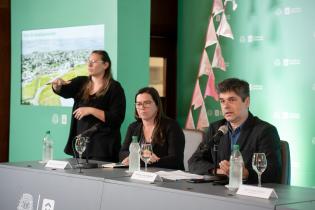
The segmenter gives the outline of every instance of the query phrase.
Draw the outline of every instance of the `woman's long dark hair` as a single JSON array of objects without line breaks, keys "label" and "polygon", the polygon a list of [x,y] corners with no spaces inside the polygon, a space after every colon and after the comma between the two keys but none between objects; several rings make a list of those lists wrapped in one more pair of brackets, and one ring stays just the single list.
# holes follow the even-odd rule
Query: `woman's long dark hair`
[{"label": "woman's long dark hair", "polygon": [[[105,95],[110,85],[111,79],[112,79],[111,68],[111,61],[109,56],[107,52],[103,50],[95,50],[90,53],[100,55],[101,59],[104,63],[108,62],[108,66],[106,70],[105,68],[105,71],[103,79],[103,85],[95,94],[96,97],[98,97],[102,95]],[[89,100],[90,94],[91,94],[92,84],[91,76],[90,76],[88,81],[83,87],[81,93],[82,91],[82,99],[85,101]]]},{"label": "woman's long dark hair", "polygon": [[[145,87],[141,89],[140,89],[135,96],[135,103],[137,102],[136,100],[138,95],[141,94],[145,93],[149,94],[152,98],[154,102],[157,107],[157,112],[154,120],[155,124],[155,127],[152,134],[152,144],[154,144],[156,143],[160,145],[163,145],[165,140],[163,132],[163,127],[161,123],[162,119],[166,117],[163,110],[162,102],[159,95],[158,91],[155,88],[151,87]],[[135,117],[137,121],[141,121],[141,117],[140,119],[136,108],[135,106]]]}]

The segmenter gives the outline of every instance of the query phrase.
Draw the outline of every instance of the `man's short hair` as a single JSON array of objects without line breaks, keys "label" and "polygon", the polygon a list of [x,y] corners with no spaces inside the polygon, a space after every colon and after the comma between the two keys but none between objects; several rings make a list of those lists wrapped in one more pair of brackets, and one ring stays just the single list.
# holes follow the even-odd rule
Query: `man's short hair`
[{"label": "man's short hair", "polygon": [[230,78],[224,80],[217,85],[217,90],[219,94],[222,93],[233,91],[234,92],[239,96],[240,96],[243,101],[245,101],[246,98],[250,96],[249,89],[249,83],[243,80],[241,80],[237,78]]}]

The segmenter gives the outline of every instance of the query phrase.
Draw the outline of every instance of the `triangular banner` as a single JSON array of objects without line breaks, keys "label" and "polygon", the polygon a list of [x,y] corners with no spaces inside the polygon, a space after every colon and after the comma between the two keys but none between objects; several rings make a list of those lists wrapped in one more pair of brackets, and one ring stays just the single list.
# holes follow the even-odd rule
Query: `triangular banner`
[{"label": "triangular banner", "polygon": [[219,43],[217,43],[213,59],[212,64],[212,68],[215,67],[219,68],[225,71],[226,69],[226,67],[224,59],[222,55],[221,48]]},{"label": "triangular banner", "polygon": [[209,74],[206,88],[204,96],[205,99],[208,95],[209,96],[213,97],[216,101],[218,101],[218,97],[219,99],[215,86],[215,77],[213,73],[214,72],[210,72],[210,74]]},{"label": "triangular banner", "polygon": [[205,49],[204,48],[202,55],[202,56],[199,67],[199,72],[198,76],[200,77],[202,75],[209,75],[209,74],[212,70],[208,55]]},{"label": "triangular banner", "polygon": [[210,46],[216,43],[217,43],[217,38],[214,25],[213,20],[213,19],[211,16],[209,23],[207,34],[205,48]]},{"label": "triangular banner", "polygon": [[202,130],[207,127],[209,126],[209,124],[206,108],[204,102],[202,105],[201,111],[200,109],[199,117],[197,125],[197,129]]},{"label": "triangular banner", "polygon": [[188,115],[185,126],[186,129],[195,129],[195,126],[193,118],[191,109],[190,108]]},{"label": "triangular banner", "polygon": [[217,34],[220,36],[228,37],[229,38],[234,39],[232,31],[230,26],[228,22],[227,21],[225,13],[223,13],[221,17],[221,20],[217,30]]},{"label": "triangular banner", "polygon": [[213,4],[213,8],[212,12],[213,16],[215,16],[220,13],[224,11],[222,0],[214,0]]},{"label": "triangular banner", "polygon": [[203,103],[203,99],[202,94],[200,88],[199,81],[197,78],[197,80],[194,91],[192,100],[192,104],[194,107],[194,109],[196,109],[200,107]]}]

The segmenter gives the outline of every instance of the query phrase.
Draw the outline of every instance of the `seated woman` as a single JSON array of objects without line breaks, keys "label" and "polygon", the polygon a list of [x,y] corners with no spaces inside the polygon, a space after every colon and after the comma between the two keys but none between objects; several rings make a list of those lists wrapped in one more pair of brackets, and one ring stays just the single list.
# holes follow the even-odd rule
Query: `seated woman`
[{"label": "seated woman", "polygon": [[146,87],[139,90],[135,97],[135,115],[136,121],[129,125],[125,140],[120,152],[120,160],[123,164],[128,165],[129,146],[132,140],[132,136],[138,136],[139,142],[140,144],[145,143],[151,143],[153,148],[153,153],[148,163],[150,166],[174,169],[184,169],[183,158],[185,142],[185,138],[182,130],[176,121],[171,119],[164,115],[160,98],[158,93],[153,87]]}]

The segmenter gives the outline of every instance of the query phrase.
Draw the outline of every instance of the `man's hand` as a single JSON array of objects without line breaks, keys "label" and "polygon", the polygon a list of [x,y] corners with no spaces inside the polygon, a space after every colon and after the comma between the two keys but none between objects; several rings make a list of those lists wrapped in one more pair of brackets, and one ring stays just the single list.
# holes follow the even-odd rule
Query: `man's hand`
[{"label": "man's hand", "polygon": [[[219,168],[217,170],[217,174],[223,174],[227,176],[229,176],[229,172],[230,162],[226,160],[224,160],[219,163]],[[247,178],[249,174],[248,169],[243,166],[243,179],[246,179]]]}]

